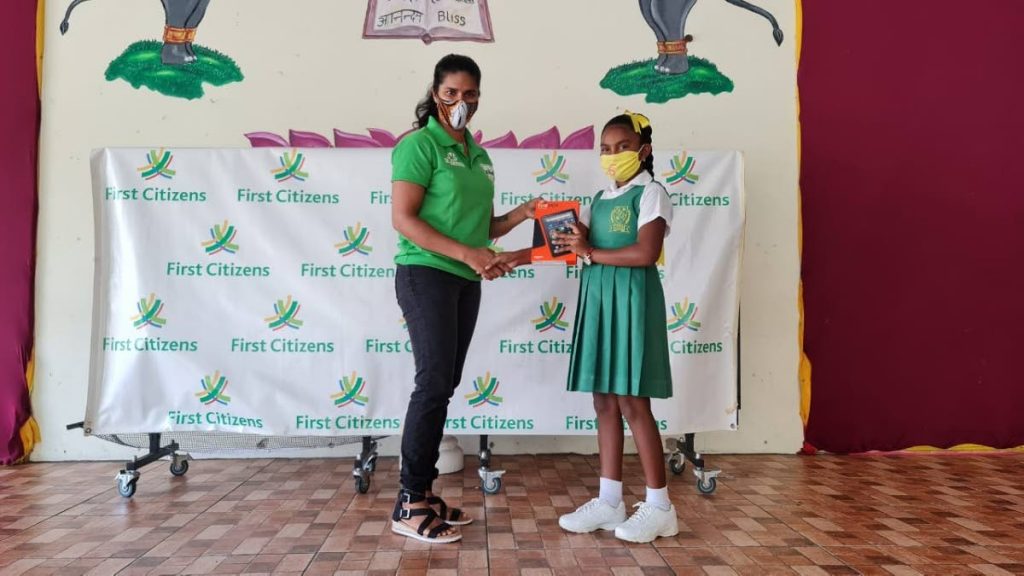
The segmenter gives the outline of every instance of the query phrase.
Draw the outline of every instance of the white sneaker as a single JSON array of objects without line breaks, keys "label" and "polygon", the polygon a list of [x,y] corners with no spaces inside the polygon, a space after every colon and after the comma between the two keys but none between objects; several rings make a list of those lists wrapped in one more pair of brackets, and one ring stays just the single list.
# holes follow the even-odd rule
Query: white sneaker
[{"label": "white sneaker", "polygon": [[589,533],[599,529],[604,530],[614,530],[626,520],[626,512],[624,504],[620,501],[618,507],[613,507],[599,498],[595,498],[580,507],[575,512],[563,515],[559,518],[559,525],[566,531],[577,533]]},{"label": "white sneaker", "polygon": [[630,518],[615,529],[615,536],[622,540],[637,543],[648,543],[659,537],[669,537],[677,535],[679,531],[675,507],[671,506],[667,511],[645,502],[640,502],[633,506],[638,509]]}]

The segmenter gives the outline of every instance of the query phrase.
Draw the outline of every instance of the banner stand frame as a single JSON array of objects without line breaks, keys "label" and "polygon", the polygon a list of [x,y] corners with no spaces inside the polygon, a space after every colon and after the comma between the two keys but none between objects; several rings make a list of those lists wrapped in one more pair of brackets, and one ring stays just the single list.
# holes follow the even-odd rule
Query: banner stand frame
[{"label": "banner stand frame", "polygon": [[[145,454],[126,462],[115,478],[118,493],[123,497],[130,498],[136,493],[142,468],[165,458],[170,458],[170,473],[178,477],[186,475],[189,468],[189,461],[194,459],[189,453],[182,450],[182,446],[177,440],[171,439],[167,444],[161,445],[164,439],[162,433],[152,432],[143,434],[124,434],[96,435],[100,438],[120,445],[148,450]],[[351,437],[358,438],[362,445],[361,453],[354,458],[352,475],[357,493],[366,494],[369,490],[378,460],[378,441],[382,436]],[[89,430],[85,429],[84,421],[66,425],[67,430],[82,429],[86,435],[91,435]],[[335,437],[334,440],[342,440],[341,445],[348,437]],[[135,439],[146,439],[145,445]],[[255,448],[264,448],[258,444]]]}]

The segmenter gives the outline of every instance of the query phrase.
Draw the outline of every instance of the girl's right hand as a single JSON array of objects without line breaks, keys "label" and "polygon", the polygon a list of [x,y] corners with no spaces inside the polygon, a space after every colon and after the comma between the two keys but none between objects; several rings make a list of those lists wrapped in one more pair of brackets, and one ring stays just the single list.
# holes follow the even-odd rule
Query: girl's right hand
[{"label": "girl's right hand", "polygon": [[555,245],[565,248],[581,256],[586,254],[592,250],[588,240],[588,236],[589,230],[584,227],[580,224],[574,224],[570,226],[573,230],[573,234],[558,234],[554,235]]}]

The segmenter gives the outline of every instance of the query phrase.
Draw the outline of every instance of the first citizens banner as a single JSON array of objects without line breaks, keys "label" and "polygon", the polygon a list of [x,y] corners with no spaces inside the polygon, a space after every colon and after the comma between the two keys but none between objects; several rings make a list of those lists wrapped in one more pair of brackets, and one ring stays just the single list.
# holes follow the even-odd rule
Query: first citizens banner
[{"label": "first citizens banner", "polygon": [[[390,149],[254,149],[106,149],[93,153],[92,170],[96,226],[96,263],[90,379],[85,428],[91,434],[203,431],[322,436],[395,435],[401,430],[414,373],[410,343],[394,290],[396,234],[390,224]],[[655,401],[653,411],[663,434],[736,429],[738,281],[744,218],[742,159],[740,153],[658,150],[655,176],[666,185],[676,210],[660,268],[665,290],[674,397]],[[461,383],[451,402],[446,430],[453,434],[540,435],[596,434],[591,395],[565,391],[580,269],[557,264],[518,268],[512,276],[485,283],[479,320]],[[495,214],[502,214],[534,196],[589,204],[605,183],[595,151],[491,150],[496,183]],[[493,250],[528,248],[533,238],[528,222],[492,245]]]}]

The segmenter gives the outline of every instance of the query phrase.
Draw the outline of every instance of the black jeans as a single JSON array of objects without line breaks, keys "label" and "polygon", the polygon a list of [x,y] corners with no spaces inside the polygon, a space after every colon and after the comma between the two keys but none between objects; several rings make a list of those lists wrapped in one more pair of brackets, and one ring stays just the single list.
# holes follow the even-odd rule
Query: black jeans
[{"label": "black jeans", "polygon": [[471,281],[437,269],[421,266],[398,266],[396,276],[396,294],[408,328],[415,364],[415,387],[410,399],[405,420],[401,450],[402,458],[401,483],[403,488],[421,493],[431,490],[433,481],[439,475],[436,466],[449,402],[461,379],[467,353],[474,331],[481,299],[480,281]]}]

